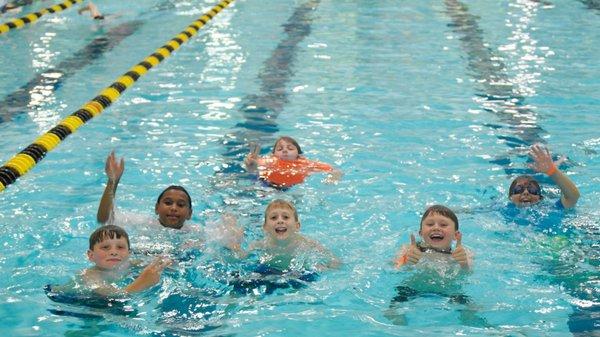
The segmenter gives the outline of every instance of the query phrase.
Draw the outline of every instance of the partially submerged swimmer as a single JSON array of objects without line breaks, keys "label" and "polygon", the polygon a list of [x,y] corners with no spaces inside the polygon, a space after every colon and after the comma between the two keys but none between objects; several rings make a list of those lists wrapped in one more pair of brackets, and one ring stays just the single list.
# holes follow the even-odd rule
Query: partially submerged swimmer
[{"label": "partially submerged swimmer", "polygon": [[299,267],[315,270],[320,270],[339,267],[340,263],[339,259],[330,251],[316,241],[300,234],[300,224],[297,212],[293,204],[288,201],[278,199],[271,202],[265,210],[265,219],[263,225],[264,239],[250,243],[247,250],[242,249],[241,242],[243,233],[237,229],[238,239],[227,247],[235,253],[237,258],[245,258],[255,251],[260,254],[260,263],[266,267],[281,271],[289,270],[300,257],[311,254],[316,255],[318,262],[313,265],[301,266]]},{"label": "partially submerged swimmer", "polygon": [[[411,243],[402,247],[394,260],[394,267],[399,268],[408,264],[412,265],[416,264],[421,260],[425,252],[431,258],[437,256],[449,256],[464,269],[468,270],[472,268],[472,259],[473,255],[467,248],[462,245],[462,234],[458,229],[458,220],[454,212],[445,206],[439,205],[435,205],[428,208],[424,213],[421,220],[419,234],[422,240],[416,243],[415,235],[411,234]],[[452,244],[456,239],[456,245],[453,251]]]},{"label": "partially submerged swimmer", "polygon": [[[569,208],[574,207],[580,197],[580,193],[574,183],[562,172],[557,167],[566,159],[562,158],[555,162],[553,161],[548,149],[540,144],[536,144],[531,147],[529,154],[534,162],[528,166],[538,173],[544,173],[552,179],[561,190],[561,199],[555,204],[559,208]],[[509,198],[512,203],[518,207],[528,207],[538,203],[543,199],[541,187],[534,177],[527,175],[523,175],[514,179],[509,188]]]}]

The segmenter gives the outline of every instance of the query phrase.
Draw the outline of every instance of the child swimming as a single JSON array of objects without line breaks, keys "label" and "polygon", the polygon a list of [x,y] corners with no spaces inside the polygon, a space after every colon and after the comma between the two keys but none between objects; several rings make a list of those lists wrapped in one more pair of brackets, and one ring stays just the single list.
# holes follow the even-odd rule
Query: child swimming
[{"label": "child swimming", "polygon": [[[466,276],[461,272],[471,270],[473,263],[473,253],[462,245],[462,234],[458,230],[459,226],[458,219],[452,210],[442,205],[434,205],[426,209],[421,219],[419,234],[421,238],[420,242],[415,241],[415,236],[411,234],[411,243],[402,247],[394,260],[394,268],[400,268],[406,265],[412,265],[416,266],[401,285],[397,286],[395,295],[384,314],[392,323],[399,325],[407,325],[405,314],[399,311],[405,303],[425,295],[433,295],[448,299],[450,303],[465,306],[459,310],[462,324],[480,327],[486,327],[490,325],[484,319],[478,316],[470,298],[463,293],[459,276]],[[456,245],[452,250],[452,244],[456,239]]]},{"label": "child swimming", "polygon": [[285,200],[278,199],[272,201],[267,207],[265,211],[265,217],[263,225],[263,231],[265,235],[263,239],[250,243],[247,251],[241,248],[242,231],[236,230],[239,236],[234,243],[228,246],[238,258],[247,258],[251,252],[260,252],[260,263],[266,267],[281,271],[289,270],[293,266],[297,259],[304,255],[317,255],[319,262],[311,266],[303,265],[302,268],[307,268],[317,270],[322,270],[332,268],[337,268],[340,264],[339,259],[330,251],[314,240],[301,235],[299,231],[301,227],[296,209],[292,203]]},{"label": "child swimming", "polygon": [[115,220],[114,199],[119,182],[123,174],[125,163],[123,157],[118,162],[113,150],[106,159],[105,170],[108,180],[100,202],[97,214],[97,221],[102,224],[106,224],[109,220],[121,224],[151,226],[161,228],[180,229],[184,228],[185,221],[191,219],[192,211],[192,203],[190,195],[185,188],[175,185],[171,185],[161,192],[155,204],[155,212],[158,216],[158,219],[139,219],[139,217],[127,217],[123,214],[118,213],[118,218]]},{"label": "child swimming", "polygon": [[104,296],[116,295],[126,293],[133,293],[142,291],[156,284],[160,279],[161,274],[164,268],[170,265],[171,261],[162,257],[157,258],[145,268],[135,280],[125,287],[121,288],[115,287],[115,282],[121,281],[129,272],[131,266],[129,259],[130,250],[128,233],[118,226],[108,225],[96,229],[91,235],[89,239],[89,248],[87,252],[88,259],[94,264],[94,266],[84,270],[81,275],[84,286],[97,294]]},{"label": "child swimming", "polygon": [[277,139],[270,155],[262,157],[259,156],[260,150],[259,146],[253,145],[250,154],[246,157],[244,162],[247,170],[250,172],[259,172],[259,178],[271,186],[277,188],[287,188],[302,183],[311,173],[320,172],[327,172],[329,175],[327,182],[335,182],[339,180],[342,175],[341,171],[334,168],[328,164],[310,160],[303,156],[302,151],[297,141],[290,137],[284,136]]},{"label": "child swimming", "polygon": [[[561,190],[561,199],[555,204],[559,208],[569,208],[574,207],[580,196],[578,189],[570,179],[557,168],[565,160],[562,158],[556,162],[553,161],[548,149],[540,144],[534,144],[531,148],[529,153],[534,162],[529,165],[534,171],[548,175]],[[540,186],[536,179],[528,175],[523,175],[514,179],[509,188],[509,198],[512,203],[518,207],[527,207],[539,203],[543,198]]]},{"label": "child swimming", "polygon": [[[462,234],[458,229],[458,220],[454,212],[445,206],[439,205],[433,205],[426,210],[421,219],[419,234],[422,241],[416,242],[414,235],[411,233],[411,243],[402,247],[398,253],[394,261],[394,267],[399,268],[407,264],[416,264],[425,256],[432,258],[445,256],[449,256],[464,269],[470,269],[472,266],[472,253],[462,245]],[[452,251],[452,243],[456,239],[456,247]]]}]

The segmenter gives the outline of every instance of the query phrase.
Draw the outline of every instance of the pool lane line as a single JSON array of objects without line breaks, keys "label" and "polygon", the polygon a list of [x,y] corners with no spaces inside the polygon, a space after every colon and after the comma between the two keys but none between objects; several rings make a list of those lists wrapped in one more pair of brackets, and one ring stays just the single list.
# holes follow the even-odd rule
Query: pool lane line
[{"label": "pool lane line", "polygon": [[[111,28],[107,33],[102,36],[95,38],[82,48],[61,62],[56,66],[48,69],[37,75],[25,84],[13,92],[7,95],[4,99],[0,99],[0,124],[9,121],[16,115],[24,113],[31,101],[31,97],[38,87],[43,87],[46,92],[51,86],[52,94],[70,77],[75,74],[81,69],[90,64],[121,43],[121,41],[133,34],[141,27],[143,22],[140,20],[133,20],[118,25]],[[43,99],[47,99],[49,94],[45,94]]]},{"label": "pool lane line", "polygon": [[[547,143],[543,136],[549,133],[537,124],[538,114],[525,104],[525,97],[515,94],[514,86],[505,70],[506,66],[502,61],[497,59],[493,51],[484,41],[483,32],[478,23],[479,18],[469,12],[468,6],[458,0],[444,0],[446,9],[451,21],[450,27],[453,32],[460,35],[459,39],[463,50],[466,54],[468,63],[467,68],[473,72],[471,76],[481,87],[475,87],[475,95],[480,97],[482,102],[478,102],[479,106],[485,111],[493,113],[504,124],[498,124],[487,123],[482,125],[495,129],[507,129],[507,134],[495,134],[496,138],[500,139],[510,148],[509,153],[503,156],[497,156],[489,162],[501,166],[507,176],[528,173],[527,169],[517,167],[509,156],[515,149],[528,147],[536,143]],[[518,111],[518,113],[506,113],[512,110]],[[518,154],[519,158],[527,155]]]},{"label": "pool lane line", "polygon": [[20,18],[16,18],[9,21],[0,25],[0,35],[4,34],[13,29],[18,29],[26,25],[26,24],[33,23],[37,20],[44,15],[51,13],[57,13],[69,8],[75,4],[83,2],[83,0],[68,0],[60,4],[57,4],[52,6],[33,13],[28,14]]},{"label": "pool lane line", "polygon": [[[260,82],[260,91],[257,95],[253,94],[245,96],[240,110],[244,119],[235,125],[235,130],[228,135],[224,156],[230,158],[235,158],[241,154],[247,154],[247,141],[270,142],[273,135],[279,132],[279,126],[277,122],[277,118],[288,102],[289,91],[287,86],[294,74],[294,66],[301,42],[311,33],[315,12],[319,5],[321,0],[309,0],[295,8],[292,14],[283,25],[285,37],[280,41],[272,52],[269,58],[265,60],[258,75]],[[222,172],[244,172],[240,165],[239,160],[228,165]]]},{"label": "pool lane line", "polygon": [[38,138],[32,143],[0,167],[0,192],[30,170],[34,166],[50,151],[56,147],[59,143],[85,123],[99,114],[118,99],[123,92],[132,85],[149,70],[161,62],[197,33],[202,27],[235,0],[222,0],[222,1],[193,22],[179,34],[142,61],[130,69],[113,83],[100,92],[98,96],[84,104],[81,108],[64,119],[56,126]]}]

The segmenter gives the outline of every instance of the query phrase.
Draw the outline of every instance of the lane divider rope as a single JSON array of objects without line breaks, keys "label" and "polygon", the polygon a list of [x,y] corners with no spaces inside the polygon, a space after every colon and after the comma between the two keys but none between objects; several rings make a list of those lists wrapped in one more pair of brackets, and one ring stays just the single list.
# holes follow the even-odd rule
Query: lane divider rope
[{"label": "lane divider rope", "polygon": [[6,33],[12,29],[16,29],[20,28],[29,23],[33,23],[37,20],[44,15],[51,13],[57,13],[69,8],[75,4],[83,2],[83,0],[68,0],[64,2],[41,10],[40,11],[28,14],[20,18],[16,18],[9,21],[0,25],[0,35]]},{"label": "lane divider rope", "polygon": [[235,0],[223,0],[191,24],[179,34],[142,61],[130,69],[113,83],[100,92],[98,96],[84,104],[81,108],[64,119],[56,126],[38,138],[32,143],[0,167],[0,192],[27,172],[40,161],[49,152],[68,136],[88,121],[101,113],[106,108],[116,101],[124,91],[132,85],[149,70],[161,62],[197,33],[203,26]]}]

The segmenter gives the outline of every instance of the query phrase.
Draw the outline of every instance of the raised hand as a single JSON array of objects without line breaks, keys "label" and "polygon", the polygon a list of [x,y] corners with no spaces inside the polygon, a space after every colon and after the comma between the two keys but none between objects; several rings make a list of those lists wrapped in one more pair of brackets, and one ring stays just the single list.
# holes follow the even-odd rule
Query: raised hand
[{"label": "raised hand", "polygon": [[420,259],[422,255],[422,251],[418,248],[414,234],[411,234],[411,241],[410,245],[406,254],[407,258],[407,262],[411,264],[417,264]]},{"label": "raised hand", "polygon": [[249,145],[250,149],[250,153],[245,157],[244,164],[245,164],[248,171],[256,171],[256,170],[258,166],[258,161],[260,153],[260,145],[254,142],[250,142]]},{"label": "raised hand", "polygon": [[118,183],[124,171],[124,158],[121,158],[120,161],[117,161],[114,151],[112,151],[107,158],[105,165],[105,172],[110,182],[114,183]]},{"label": "raised hand", "polygon": [[532,146],[529,152],[530,157],[534,160],[534,163],[528,165],[530,168],[537,172],[545,173],[551,175],[555,172],[557,167],[566,160],[565,155],[555,162],[553,162],[551,155],[546,147],[539,143]]},{"label": "raised hand", "polygon": [[462,233],[458,232],[457,231],[455,235],[456,239],[456,246],[453,252],[452,253],[452,257],[464,268],[468,268],[469,266],[469,262],[466,249],[462,246]]}]

